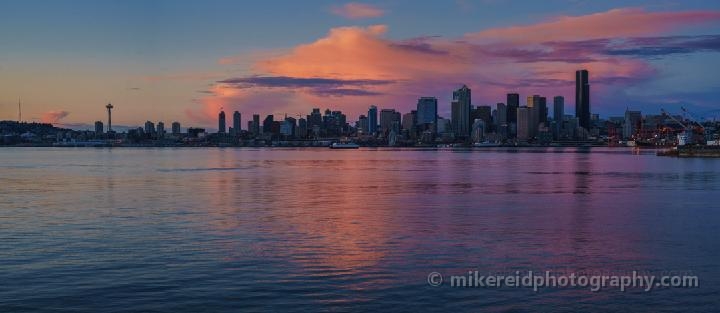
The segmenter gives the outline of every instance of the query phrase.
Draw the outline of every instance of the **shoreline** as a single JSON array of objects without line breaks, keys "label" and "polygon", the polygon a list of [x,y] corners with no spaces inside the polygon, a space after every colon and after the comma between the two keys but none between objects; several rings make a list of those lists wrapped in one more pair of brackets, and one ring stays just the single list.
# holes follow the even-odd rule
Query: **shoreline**
[{"label": "shoreline", "polygon": [[[606,145],[593,145],[585,144],[563,145],[512,145],[490,146],[454,146],[450,144],[441,144],[439,145],[415,146],[360,146],[360,149],[392,149],[401,150],[406,149],[410,150],[415,149],[451,149],[462,150],[527,149],[550,148],[602,148],[621,149],[644,150],[661,150],[672,149],[675,147],[669,146],[644,146],[640,147],[636,146]],[[266,145],[251,146],[229,145],[124,145],[85,145],[81,144],[73,145],[72,144],[64,145],[40,144],[42,145],[0,145],[0,149],[7,148],[194,148],[198,149],[209,148],[232,148],[236,149],[251,148],[285,149],[289,148],[316,149],[329,149],[329,146],[318,146]]]}]

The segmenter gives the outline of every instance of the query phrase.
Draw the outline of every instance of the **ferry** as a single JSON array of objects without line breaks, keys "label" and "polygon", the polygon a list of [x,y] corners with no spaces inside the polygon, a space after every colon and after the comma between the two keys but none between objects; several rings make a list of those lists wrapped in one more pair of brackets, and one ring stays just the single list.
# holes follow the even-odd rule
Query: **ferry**
[{"label": "ferry", "polygon": [[486,141],[485,142],[481,142],[475,143],[472,145],[475,147],[501,147],[502,145],[503,144]]},{"label": "ferry", "polygon": [[360,146],[357,144],[349,142],[345,143],[337,142],[335,142],[330,145],[330,149],[358,149]]}]

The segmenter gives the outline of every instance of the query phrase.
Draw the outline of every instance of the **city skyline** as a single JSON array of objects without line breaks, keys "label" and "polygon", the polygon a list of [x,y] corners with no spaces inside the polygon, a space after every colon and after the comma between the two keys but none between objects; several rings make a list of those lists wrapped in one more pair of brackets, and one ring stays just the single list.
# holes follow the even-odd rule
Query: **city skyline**
[{"label": "city skyline", "polygon": [[[104,120],[104,112],[94,108],[109,102],[114,104],[113,127],[142,125],[144,120],[173,121],[215,129],[220,108],[245,114],[305,114],[313,107],[341,109],[352,120],[373,105],[406,113],[415,107],[419,96],[435,96],[440,116],[451,117],[452,91],[467,83],[474,91],[473,105],[493,105],[504,100],[506,94],[564,96],[567,114],[575,114],[574,71],[585,67],[593,74],[591,111],[603,116],[620,115],[626,107],[643,111],[676,110],[683,105],[698,113],[712,115],[717,106],[717,81],[705,68],[717,63],[720,4],[710,1],[696,1],[663,5],[639,1],[594,4],[553,1],[541,7],[535,3],[513,2],[501,6],[491,1],[418,4],[403,1],[350,3],[308,2],[297,22],[306,23],[287,34],[283,31],[294,27],[289,21],[279,21],[263,31],[263,36],[252,36],[251,24],[276,13],[265,4],[216,1],[206,5],[158,2],[81,2],[73,12],[67,4],[29,1],[4,3],[11,14],[0,20],[0,38],[7,42],[5,62],[0,63],[0,120],[16,120],[18,99],[21,95],[24,119],[92,129],[92,121]],[[243,13],[257,16],[212,23],[219,7],[239,7]],[[436,22],[421,26],[414,17],[438,13]],[[100,16],[107,18],[99,29],[87,28]],[[56,27],[68,40],[60,40],[50,30]],[[221,29],[237,29],[232,36],[221,36]],[[181,19],[191,11],[197,19]],[[45,8],[37,17],[31,14],[38,8]],[[73,14],[82,17],[70,23]],[[533,39],[526,34],[543,34]],[[186,32],[170,33],[173,28]],[[449,18],[454,14],[464,18]]]},{"label": "city skyline", "polygon": [[[628,107],[622,112],[602,118],[591,110],[590,103],[591,94],[590,89],[591,73],[585,69],[575,70],[575,100],[579,99],[585,104],[575,105],[575,112],[566,110],[564,96],[527,95],[525,104],[520,102],[521,95],[517,93],[506,93],[506,103],[497,102],[494,107],[490,105],[473,105],[471,98],[471,89],[465,84],[453,91],[447,117],[438,113],[442,111],[436,97],[422,96],[418,97],[415,109],[404,112],[398,111],[394,108],[386,108],[370,105],[366,114],[360,114],[356,119],[348,118],[347,114],[335,108],[324,108],[324,116],[321,112],[322,108],[312,108],[308,115],[300,114],[277,113],[263,114],[253,113],[253,120],[248,120],[246,126],[242,128],[241,113],[237,110],[232,113],[232,123],[229,127],[224,107],[220,107],[215,120],[217,128],[183,124],[178,121],[172,121],[172,135],[179,135],[183,133],[181,125],[189,132],[192,128],[196,131],[222,134],[240,138],[243,131],[256,136],[266,133],[286,133],[297,139],[296,128],[300,127],[304,138],[311,138],[313,131],[310,126],[323,124],[328,115],[341,119],[337,135],[350,134],[351,129],[358,135],[378,135],[387,139],[396,122],[398,135],[401,129],[421,133],[428,130],[437,135],[451,133],[459,140],[478,140],[475,129],[477,120],[483,121],[479,135],[481,138],[490,131],[497,136],[493,140],[503,141],[507,139],[526,140],[537,140],[540,132],[544,132],[556,139],[567,135],[586,137],[593,131],[597,132],[597,122],[627,118],[628,112],[635,112],[639,115],[642,110],[632,110]],[[148,120],[139,126],[120,126],[121,130],[115,132],[111,127],[111,110],[115,107],[109,102],[105,107],[107,111],[107,126],[100,120],[75,129],[83,131],[93,130],[100,135],[107,132],[124,133],[142,129],[147,133],[162,136],[167,133],[164,129],[164,120],[157,121],[157,130],[154,121]],[[583,129],[584,135],[569,131],[566,127]],[[685,107],[681,107],[683,117],[690,113],[690,120],[695,118]],[[553,112],[548,109],[547,98],[553,98]],[[262,124],[258,123],[260,116],[266,116]],[[660,108],[658,113],[667,114],[664,108]],[[292,126],[286,125],[288,121],[292,121]],[[622,133],[633,133],[624,129]],[[274,129],[273,124],[281,128]],[[408,117],[413,121],[407,122]]]}]

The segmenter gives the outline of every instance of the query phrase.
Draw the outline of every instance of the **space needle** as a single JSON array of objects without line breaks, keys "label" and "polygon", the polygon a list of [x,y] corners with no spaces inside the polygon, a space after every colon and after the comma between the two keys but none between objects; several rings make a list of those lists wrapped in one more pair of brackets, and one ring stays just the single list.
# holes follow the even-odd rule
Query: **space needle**
[{"label": "space needle", "polygon": [[110,103],[109,102],[106,106],[106,107],[108,114],[108,133],[112,132],[111,115],[111,110],[114,108],[112,104]]}]

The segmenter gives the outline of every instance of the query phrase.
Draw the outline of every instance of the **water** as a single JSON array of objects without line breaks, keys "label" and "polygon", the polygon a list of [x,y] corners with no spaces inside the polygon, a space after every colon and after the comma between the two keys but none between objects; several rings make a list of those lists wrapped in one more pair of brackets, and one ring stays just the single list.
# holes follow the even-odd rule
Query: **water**
[{"label": "water", "polygon": [[[456,151],[443,150],[213,149],[96,149],[2,148],[0,152],[0,312],[132,312],[329,311],[462,311],[513,312],[536,311],[713,312],[720,308],[720,250],[717,230],[720,225],[720,160],[664,158],[627,149],[573,148]],[[447,284],[449,275],[465,275],[471,269],[481,273],[556,270],[596,273],[625,273],[635,270],[658,274],[671,271],[698,275],[699,288],[663,288],[645,292],[637,288],[622,292],[612,287],[593,293],[587,288],[544,288],[536,292],[527,288],[452,288]],[[443,274],[446,282],[440,287],[429,286],[427,278],[432,271]]]}]

